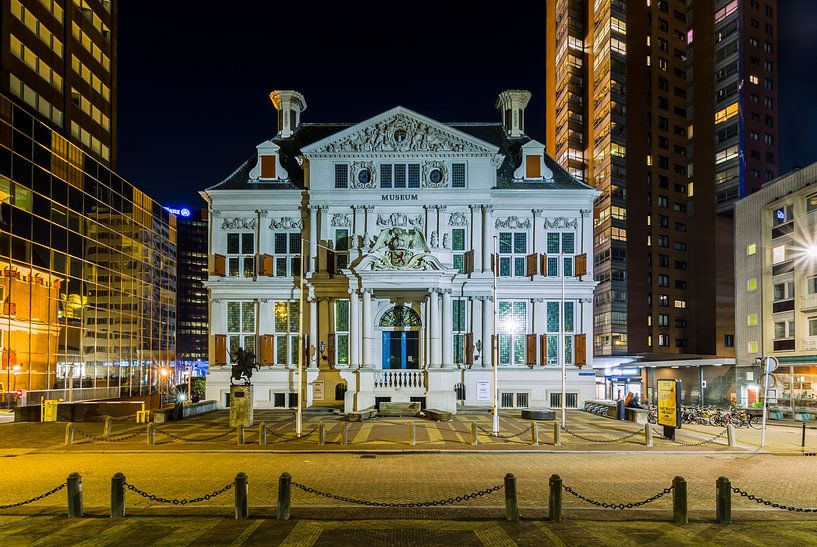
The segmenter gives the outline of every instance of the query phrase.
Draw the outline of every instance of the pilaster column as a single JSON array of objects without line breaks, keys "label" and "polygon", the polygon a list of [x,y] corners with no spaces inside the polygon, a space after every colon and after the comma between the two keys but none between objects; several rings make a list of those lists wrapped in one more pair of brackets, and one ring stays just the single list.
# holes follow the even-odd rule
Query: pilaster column
[{"label": "pilaster column", "polygon": [[350,316],[349,335],[350,367],[356,368],[360,367],[360,346],[361,342],[360,321],[360,311],[359,298],[356,289],[349,289],[350,301]]},{"label": "pilaster column", "polygon": [[483,272],[487,273],[491,273],[491,255],[493,251],[493,242],[492,238],[493,234],[493,227],[491,224],[491,213],[494,208],[490,205],[484,205],[482,208],[482,217],[483,239],[482,238],[483,249],[482,256]]},{"label": "pilaster column", "polygon": [[362,347],[363,353],[361,359],[363,368],[375,368],[371,353],[373,338],[372,326],[373,320],[372,297],[372,289],[362,289],[363,293],[363,340]]},{"label": "pilaster column", "polygon": [[450,242],[447,242],[446,234],[448,233],[448,217],[445,213],[447,206],[443,205],[436,205],[437,230],[439,237],[439,248],[450,248]]},{"label": "pilaster column", "polygon": [[492,365],[492,348],[493,322],[493,301],[492,297],[484,297],[482,300],[482,310],[483,314],[482,329],[483,334],[482,339],[483,349],[482,368],[490,368]]},{"label": "pilaster column", "polygon": [[439,368],[442,364],[442,348],[440,342],[440,331],[441,327],[440,323],[439,304],[439,289],[432,289],[429,296],[430,334],[431,356],[431,362],[429,368]]},{"label": "pilaster column", "polygon": [[[256,220],[256,245],[255,252],[258,257],[264,254],[273,254],[267,252],[268,248],[269,230],[265,228],[268,226],[267,220],[268,210],[256,210],[257,219]],[[257,258],[256,265],[256,273],[260,271],[258,261],[261,258]]]},{"label": "pilaster column", "polygon": [[482,230],[483,221],[481,209],[482,205],[469,205],[471,212],[471,244],[470,249],[474,251],[474,267],[475,271],[482,271],[482,255],[483,257],[482,241],[483,237]]},{"label": "pilaster column", "polygon": [[[546,247],[544,227],[544,223],[541,221],[542,209],[532,209],[533,219],[533,228],[532,232],[533,242],[531,249],[531,253],[535,253],[546,254]],[[546,271],[540,271],[538,275],[542,276],[546,275]]]},{"label": "pilaster column", "polygon": [[442,367],[447,368],[453,367],[452,326],[452,312],[451,289],[444,289],[442,292],[442,329],[441,333],[442,341]]},{"label": "pilaster column", "polygon": [[310,214],[309,227],[309,262],[310,272],[318,272],[318,259],[317,255],[318,249],[318,243],[317,220],[320,207],[311,204],[309,207]]},{"label": "pilaster column", "polygon": [[319,353],[317,348],[319,344],[318,337],[318,308],[316,299],[314,297],[309,300],[310,327],[309,334],[309,342],[310,346],[308,349],[309,362],[308,367],[312,369],[318,368]]}]

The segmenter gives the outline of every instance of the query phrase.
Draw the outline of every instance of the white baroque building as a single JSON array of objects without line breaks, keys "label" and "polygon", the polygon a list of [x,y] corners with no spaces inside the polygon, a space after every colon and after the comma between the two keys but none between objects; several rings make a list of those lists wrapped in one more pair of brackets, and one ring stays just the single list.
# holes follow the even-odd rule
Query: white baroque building
[{"label": "white baroque building", "polygon": [[[278,114],[278,135],[258,145],[256,153],[225,180],[201,192],[210,207],[210,366],[206,396],[227,405],[230,381],[230,358],[240,346],[253,352],[262,368],[253,375],[255,408],[296,407],[298,348],[303,348],[305,406],[343,407],[346,412],[369,407],[381,401],[419,401],[429,408],[456,411],[457,404],[491,407],[493,387],[492,341],[496,325],[499,407],[557,408],[561,403],[561,365],[565,365],[568,409],[595,395],[591,345],[593,280],[591,255],[593,201],[599,192],[573,178],[545,153],[544,145],[524,135],[524,111],[531,94],[515,89],[500,94],[495,105],[502,115],[500,123],[441,123],[399,106],[357,124],[300,123],[307,103],[298,91],[273,91],[270,96]],[[498,253],[495,302],[492,263],[495,245]]]}]

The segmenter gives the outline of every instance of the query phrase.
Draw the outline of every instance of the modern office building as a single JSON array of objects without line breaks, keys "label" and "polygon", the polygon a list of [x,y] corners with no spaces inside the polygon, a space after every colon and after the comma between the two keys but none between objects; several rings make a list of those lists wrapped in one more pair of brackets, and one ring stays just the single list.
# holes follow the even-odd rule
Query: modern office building
[{"label": "modern office building", "polygon": [[5,405],[15,400],[10,391],[22,389],[27,396],[69,399],[116,396],[121,392],[139,393],[157,384],[158,367],[172,365],[175,356],[176,286],[176,218],[154,201],[52,129],[29,106],[15,98],[0,96],[0,261],[3,307],[0,316],[0,340],[3,356],[0,371],[0,383]]},{"label": "modern office building", "polygon": [[29,105],[49,127],[73,142],[97,161],[115,170],[116,144],[116,112],[117,2],[113,0],[10,0],[2,2],[0,13],[0,91]]},{"label": "modern office building", "polygon": [[756,360],[771,356],[776,358],[780,365],[770,380],[770,400],[792,414],[817,411],[817,163],[775,179],[755,193],[739,201],[735,208],[735,249],[737,349],[737,396],[740,403],[749,404],[759,400],[763,390],[761,372]]},{"label": "modern office building", "polygon": [[[455,411],[458,403],[491,407],[495,385],[500,408],[560,408],[563,365],[566,371],[565,407],[575,408],[594,395],[594,371],[580,369],[592,359],[585,335],[592,330],[592,270],[586,261],[592,245],[591,207],[598,192],[572,177],[546,154],[543,145],[524,134],[524,111],[531,95],[528,91],[514,90],[501,92],[495,104],[500,113],[496,123],[442,123],[399,106],[356,124],[301,123],[306,99],[296,91],[275,91],[270,95],[278,114],[278,135],[259,144],[252,156],[221,182],[201,192],[209,208],[211,337],[207,397],[226,404],[231,380],[229,362],[236,360],[239,347],[252,352],[262,368],[252,378],[256,408],[296,406],[299,364],[304,363],[306,404],[357,410],[385,401],[417,401],[431,408]],[[497,364],[498,383],[493,382],[493,363]]]},{"label": "modern office building", "polygon": [[[776,135],[776,2],[772,0],[684,2],[673,0],[647,2],[548,0],[546,9],[547,117],[547,150],[567,171],[603,192],[594,209],[594,269],[596,282],[593,348],[598,366],[613,367],[635,361],[632,365],[663,366],[670,360],[685,361],[686,366],[734,362],[734,274],[732,262],[721,258],[733,254],[732,210],[735,200],[751,193],[777,173]],[[608,397],[618,381],[613,373],[607,387]],[[647,389],[654,383],[655,374],[643,380]]]},{"label": "modern office building", "polygon": [[208,293],[204,284],[208,276],[208,234],[207,209],[170,209],[177,217],[177,326],[176,365],[178,378],[185,378],[187,373],[191,373],[195,376],[204,376],[208,361]]}]

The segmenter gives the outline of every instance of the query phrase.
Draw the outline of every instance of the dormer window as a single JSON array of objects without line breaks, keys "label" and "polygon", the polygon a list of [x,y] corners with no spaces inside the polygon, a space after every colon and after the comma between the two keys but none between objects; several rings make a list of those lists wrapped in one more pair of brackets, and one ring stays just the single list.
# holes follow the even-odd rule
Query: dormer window
[{"label": "dormer window", "polygon": [[260,179],[276,179],[276,171],[277,156],[273,155],[260,156],[261,166]]},{"label": "dormer window", "polygon": [[282,166],[280,162],[279,146],[269,140],[262,143],[257,146],[257,161],[256,165],[250,172],[249,179],[253,182],[286,182],[289,178],[287,171]]},{"label": "dormer window", "polygon": [[532,140],[522,146],[521,150],[522,160],[513,174],[516,181],[530,181],[553,182],[553,172],[547,165],[545,158],[545,154],[544,145],[536,141]]}]

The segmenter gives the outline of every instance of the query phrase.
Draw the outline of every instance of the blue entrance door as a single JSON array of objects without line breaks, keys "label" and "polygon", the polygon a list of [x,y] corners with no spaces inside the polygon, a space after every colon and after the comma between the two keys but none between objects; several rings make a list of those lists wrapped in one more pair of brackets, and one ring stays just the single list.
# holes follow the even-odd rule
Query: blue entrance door
[{"label": "blue entrance door", "polygon": [[419,369],[419,332],[415,331],[384,331],[382,334],[382,369]]}]

